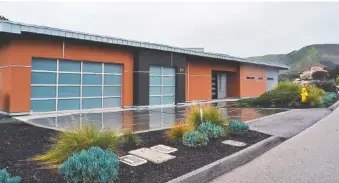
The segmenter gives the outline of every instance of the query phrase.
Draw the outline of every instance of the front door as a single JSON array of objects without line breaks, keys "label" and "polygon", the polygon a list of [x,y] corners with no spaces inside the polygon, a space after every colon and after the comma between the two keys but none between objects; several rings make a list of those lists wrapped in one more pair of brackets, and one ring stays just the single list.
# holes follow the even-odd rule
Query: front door
[{"label": "front door", "polygon": [[227,78],[226,73],[218,73],[217,75],[217,79],[218,85],[217,83],[218,91],[218,96],[219,100],[221,98],[226,98],[226,86]]}]

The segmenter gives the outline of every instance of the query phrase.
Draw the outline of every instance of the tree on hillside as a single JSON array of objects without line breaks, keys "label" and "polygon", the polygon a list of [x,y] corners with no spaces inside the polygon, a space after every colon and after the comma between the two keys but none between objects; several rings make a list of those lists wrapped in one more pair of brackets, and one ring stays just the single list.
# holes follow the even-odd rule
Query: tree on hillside
[{"label": "tree on hillside", "polygon": [[324,80],[328,79],[328,73],[324,71],[317,71],[312,74],[312,79],[315,80]]},{"label": "tree on hillside", "polygon": [[335,68],[328,71],[329,77],[332,79],[336,79],[339,74],[339,68],[338,64]]},{"label": "tree on hillside", "polygon": [[1,15],[0,16],[0,20],[9,20],[7,18]]}]

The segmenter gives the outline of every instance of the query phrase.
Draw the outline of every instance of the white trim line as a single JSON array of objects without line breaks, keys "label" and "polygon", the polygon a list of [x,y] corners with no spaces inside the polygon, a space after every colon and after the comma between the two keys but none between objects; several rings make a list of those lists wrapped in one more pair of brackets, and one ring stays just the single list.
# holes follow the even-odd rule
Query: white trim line
[{"label": "white trim line", "polygon": [[5,68],[13,67],[24,68],[31,68],[31,66],[17,65],[8,65],[6,66],[0,66],[0,69]]}]

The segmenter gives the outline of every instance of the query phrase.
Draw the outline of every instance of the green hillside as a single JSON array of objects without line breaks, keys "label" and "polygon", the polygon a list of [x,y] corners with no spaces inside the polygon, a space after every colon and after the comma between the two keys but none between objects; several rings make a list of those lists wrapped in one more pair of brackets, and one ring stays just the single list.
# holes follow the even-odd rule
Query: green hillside
[{"label": "green hillside", "polygon": [[308,69],[313,66],[320,66],[328,68],[333,68],[337,65],[339,65],[339,44],[317,44],[313,45],[310,45],[302,48],[296,51],[292,51],[291,53],[285,54],[271,54],[262,56],[258,56],[247,58],[249,59],[270,61],[279,63],[283,63],[288,65],[292,68],[289,72],[295,73],[303,71]]}]

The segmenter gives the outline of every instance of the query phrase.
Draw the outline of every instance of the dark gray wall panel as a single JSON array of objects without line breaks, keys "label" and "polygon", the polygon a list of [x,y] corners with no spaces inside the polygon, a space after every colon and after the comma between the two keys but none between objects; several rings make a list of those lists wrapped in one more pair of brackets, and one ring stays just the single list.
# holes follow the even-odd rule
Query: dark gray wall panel
[{"label": "dark gray wall panel", "polygon": [[152,50],[142,49],[136,52],[134,58],[134,105],[139,106],[149,105],[149,69],[150,65],[160,66],[167,67],[171,67],[175,68],[176,72],[176,88],[175,99],[176,103],[185,102],[185,78],[186,60],[186,56],[182,54]]}]

